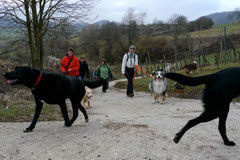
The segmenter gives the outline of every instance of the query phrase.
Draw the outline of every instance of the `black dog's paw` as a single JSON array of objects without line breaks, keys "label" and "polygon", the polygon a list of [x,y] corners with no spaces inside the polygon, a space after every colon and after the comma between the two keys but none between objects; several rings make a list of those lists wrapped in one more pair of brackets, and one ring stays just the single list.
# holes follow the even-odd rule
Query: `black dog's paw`
[{"label": "black dog's paw", "polygon": [[178,143],[181,138],[178,134],[176,134],[173,140],[175,143]]},{"label": "black dog's paw", "polygon": [[90,119],[85,119],[86,124],[89,120]]},{"label": "black dog's paw", "polygon": [[32,132],[33,129],[27,128],[24,130],[23,131],[24,133],[31,132]]},{"label": "black dog's paw", "polygon": [[229,146],[235,146],[236,144],[232,141],[228,141],[223,143],[226,145]]},{"label": "black dog's paw", "polygon": [[65,127],[71,127],[72,124],[69,122],[65,122],[64,126],[65,124]]}]

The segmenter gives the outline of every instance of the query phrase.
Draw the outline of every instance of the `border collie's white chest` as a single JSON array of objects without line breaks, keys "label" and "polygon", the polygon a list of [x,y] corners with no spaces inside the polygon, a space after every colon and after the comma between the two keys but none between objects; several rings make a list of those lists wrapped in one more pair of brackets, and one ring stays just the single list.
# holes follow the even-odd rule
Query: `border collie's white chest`
[{"label": "border collie's white chest", "polygon": [[161,94],[166,91],[167,84],[167,80],[165,78],[161,80],[153,80],[153,92],[158,93],[156,94]]}]

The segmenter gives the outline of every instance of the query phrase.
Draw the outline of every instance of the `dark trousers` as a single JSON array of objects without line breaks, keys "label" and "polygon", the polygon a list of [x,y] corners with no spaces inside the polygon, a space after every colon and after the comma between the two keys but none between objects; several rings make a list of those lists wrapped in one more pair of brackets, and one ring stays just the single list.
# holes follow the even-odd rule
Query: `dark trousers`
[{"label": "dark trousers", "polygon": [[133,94],[133,84],[134,72],[134,68],[126,68],[125,73],[125,75],[128,81],[127,88],[127,95]]},{"label": "dark trousers", "polygon": [[79,79],[82,80],[86,79],[85,78],[84,76],[80,76],[79,74]]},{"label": "dark trousers", "polygon": [[109,81],[110,80],[106,79],[102,87],[102,91],[105,92],[109,87]]}]

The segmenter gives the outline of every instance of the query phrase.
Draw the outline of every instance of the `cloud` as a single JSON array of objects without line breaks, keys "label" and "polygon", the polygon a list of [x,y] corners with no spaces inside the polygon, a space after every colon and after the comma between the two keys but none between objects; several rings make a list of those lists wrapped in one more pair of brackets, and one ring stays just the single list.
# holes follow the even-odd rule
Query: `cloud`
[{"label": "cloud", "polygon": [[143,13],[143,12],[147,13],[146,22],[150,23],[156,18],[159,20],[167,21],[173,14],[180,14],[186,16],[190,20],[194,20],[202,16],[213,13],[218,12],[229,11],[233,11],[235,8],[240,7],[240,0],[180,0],[124,0],[101,0],[95,9],[95,13],[99,15],[99,18],[96,20],[107,20],[120,22],[127,11],[127,9],[131,7],[135,9],[136,13]]}]

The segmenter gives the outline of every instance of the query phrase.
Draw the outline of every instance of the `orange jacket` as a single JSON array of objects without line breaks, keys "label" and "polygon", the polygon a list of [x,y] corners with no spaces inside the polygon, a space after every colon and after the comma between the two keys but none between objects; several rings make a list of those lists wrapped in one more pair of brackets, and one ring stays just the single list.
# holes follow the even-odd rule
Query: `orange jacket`
[{"label": "orange jacket", "polygon": [[[80,64],[78,58],[73,55],[73,56],[70,57],[66,56],[62,59],[61,64],[61,69],[64,74],[77,77],[78,75],[79,77],[79,72]],[[70,63],[67,69],[67,70],[71,69],[71,71],[70,72],[66,71],[66,66],[67,68],[68,63],[73,57],[73,59]]]}]

